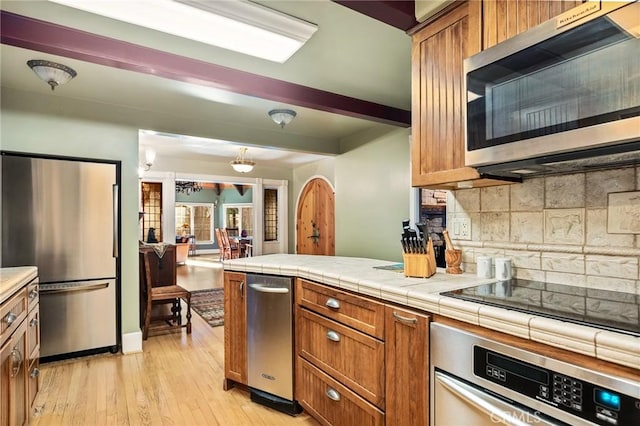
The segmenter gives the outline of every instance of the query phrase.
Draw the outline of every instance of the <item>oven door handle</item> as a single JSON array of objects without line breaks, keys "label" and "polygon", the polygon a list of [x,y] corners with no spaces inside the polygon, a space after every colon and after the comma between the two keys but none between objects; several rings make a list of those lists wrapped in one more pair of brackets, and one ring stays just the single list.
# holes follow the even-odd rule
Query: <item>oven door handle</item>
[{"label": "oven door handle", "polygon": [[520,412],[520,409],[505,403],[505,407],[500,407],[494,404],[485,397],[485,393],[481,391],[436,371],[436,379],[442,386],[462,400],[475,407],[486,414],[493,422],[516,426],[527,426],[532,423],[523,421],[519,418],[531,420],[540,420],[542,425],[544,422],[532,413],[522,411],[523,416],[517,415],[516,412]]}]

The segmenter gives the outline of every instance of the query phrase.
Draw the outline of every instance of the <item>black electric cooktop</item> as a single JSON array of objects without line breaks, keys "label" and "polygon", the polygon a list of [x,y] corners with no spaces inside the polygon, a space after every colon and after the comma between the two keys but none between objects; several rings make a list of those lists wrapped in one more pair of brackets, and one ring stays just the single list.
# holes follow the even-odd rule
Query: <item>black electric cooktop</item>
[{"label": "black electric cooktop", "polygon": [[517,279],[513,279],[508,281],[504,281],[441,293],[443,295],[460,299],[557,319],[633,335],[640,336],[640,294],[622,292]]}]

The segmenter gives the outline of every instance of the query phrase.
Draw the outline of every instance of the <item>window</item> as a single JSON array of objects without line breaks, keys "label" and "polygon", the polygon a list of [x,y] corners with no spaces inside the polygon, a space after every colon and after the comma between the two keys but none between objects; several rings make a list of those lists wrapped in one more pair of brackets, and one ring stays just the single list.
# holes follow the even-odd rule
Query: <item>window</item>
[{"label": "window", "polygon": [[[226,204],[223,206],[224,212],[224,226],[227,230],[229,236],[239,236],[252,237],[254,232],[253,221],[253,205],[250,203],[244,203],[242,204]],[[246,235],[243,235],[243,231],[246,231]]]},{"label": "window", "polygon": [[[147,242],[159,242],[163,241],[162,234],[162,183],[141,182],[142,207],[141,236],[140,240]],[[155,241],[149,241],[150,229],[154,230],[150,233],[155,237]]]},{"label": "window", "polygon": [[277,189],[264,188],[264,241],[277,241],[278,237],[278,206]]},{"label": "window", "polygon": [[210,244],[213,243],[214,215],[214,205],[206,203],[177,203],[175,210],[175,218],[176,236],[183,237],[193,235],[198,243]]}]

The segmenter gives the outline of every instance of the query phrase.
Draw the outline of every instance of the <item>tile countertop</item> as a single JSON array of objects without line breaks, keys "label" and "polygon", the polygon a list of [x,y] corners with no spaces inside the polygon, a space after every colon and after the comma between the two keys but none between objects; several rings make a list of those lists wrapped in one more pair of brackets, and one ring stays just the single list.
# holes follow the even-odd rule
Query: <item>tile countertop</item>
[{"label": "tile countertop", "polygon": [[21,267],[0,268],[0,303],[2,303],[6,300],[17,290],[25,285],[37,276],[37,267],[33,266],[25,266]]},{"label": "tile countertop", "polygon": [[230,271],[263,273],[268,274],[299,277],[388,301],[438,314],[491,329],[591,356],[618,364],[640,369],[640,338],[628,335],[524,313],[443,296],[438,293],[484,284],[494,283],[496,279],[481,279],[472,274],[451,275],[438,268],[437,273],[428,279],[405,277],[401,271],[383,270],[374,267],[397,265],[393,262],[362,258],[282,254],[274,254],[224,261],[224,269]]}]

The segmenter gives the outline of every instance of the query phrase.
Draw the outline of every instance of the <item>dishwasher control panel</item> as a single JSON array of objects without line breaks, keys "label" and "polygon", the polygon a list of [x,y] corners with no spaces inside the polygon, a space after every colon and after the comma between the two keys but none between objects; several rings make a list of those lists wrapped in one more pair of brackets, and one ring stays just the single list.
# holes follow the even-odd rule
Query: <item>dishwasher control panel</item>
[{"label": "dishwasher control panel", "polygon": [[473,352],[473,366],[475,375],[509,389],[552,406],[595,424],[622,426],[640,425],[640,399],[621,393],[611,389],[542,367],[475,345]]}]

